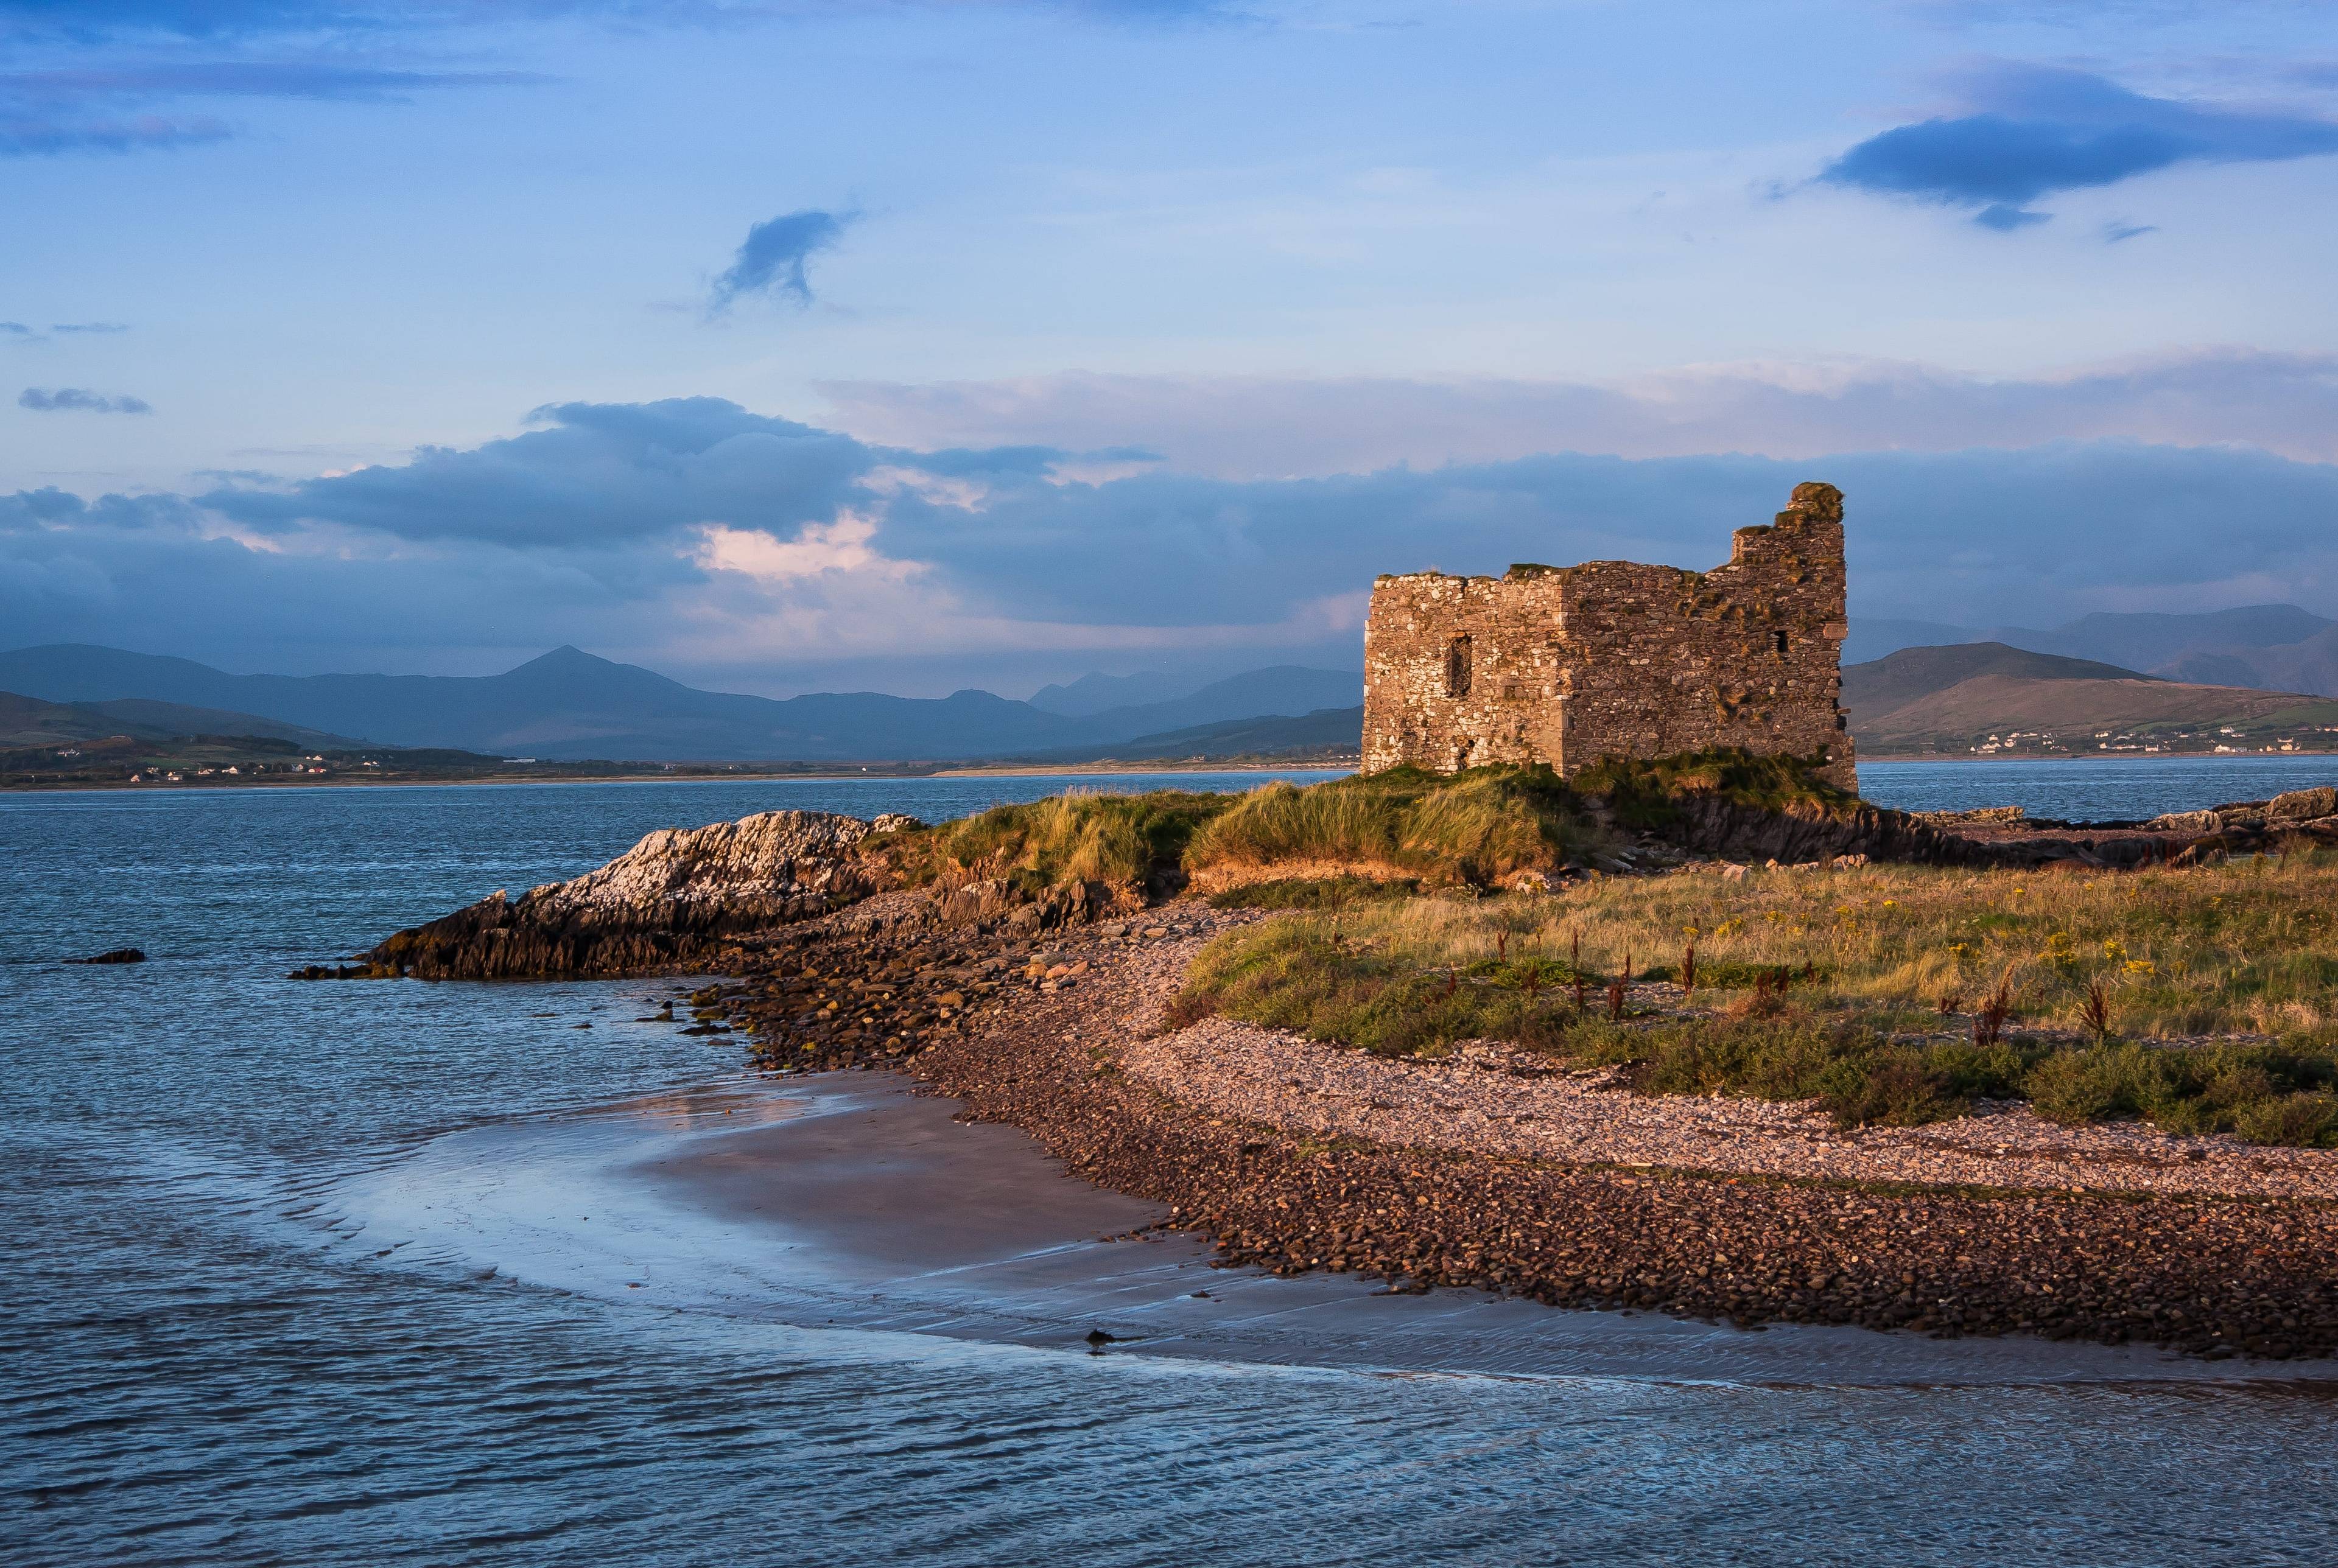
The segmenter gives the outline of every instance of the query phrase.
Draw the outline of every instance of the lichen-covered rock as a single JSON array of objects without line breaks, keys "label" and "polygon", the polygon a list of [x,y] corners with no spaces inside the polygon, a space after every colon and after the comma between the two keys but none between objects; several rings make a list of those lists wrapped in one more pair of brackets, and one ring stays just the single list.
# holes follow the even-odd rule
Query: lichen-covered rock
[{"label": "lichen-covered rock", "polygon": [[876,891],[883,876],[856,852],[874,824],[833,813],[782,810],[690,830],[664,829],[651,833],[623,857],[571,881],[537,887],[515,901],[503,892],[428,924],[396,934],[365,956],[372,973],[433,978],[491,978],[641,973],[684,966],[720,948],[725,939],[827,913]]},{"label": "lichen-covered rock", "polygon": [[2274,821],[2299,821],[2325,818],[2338,813],[2338,787],[2323,786],[2283,793],[2275,796],[2265,807],[2265,817]]},{"label": "lichen-covered rock", "polygon": [[1737,802],[1719,795],[1690,795],[1680,801],[1673,819],[1659,829],[1663,838],[1697,853],[1738,861],[1774,860],[1785,864],[1828,862],[1852,856],[1878,861],[1955,865],[1993,864],[1991,853],[1967,839],[1910,815],[1858,802],[1836,810],[1802,802],[1779,809]]},{"label": "lichen-covered rock", "polygon": [[1114,889],[1100,882],[1052,887],[1033,894],[1007,878],[986,878],[931,891],[935,920],[945,927],[965,927],[985,932],[1000,931],[1033,932],[1086,923],[1115,904]]},{"label": "lichen-covered rock", "polygon": [[2107,868],[2184,861],[2232,851],[2224,836],[2150,826],[2152,831],[2130,831],[2115,825],[2029,823],[2015,816],[1908,814],[1860,801],[1833,808],[1801,801],[1778,808],[1737,802],[1718,795],[1692,795],[1677,802],[1672,819],[1655,829],[1662,837],[1704,856],[1793,865],[1882,862],[1975,867]]}]

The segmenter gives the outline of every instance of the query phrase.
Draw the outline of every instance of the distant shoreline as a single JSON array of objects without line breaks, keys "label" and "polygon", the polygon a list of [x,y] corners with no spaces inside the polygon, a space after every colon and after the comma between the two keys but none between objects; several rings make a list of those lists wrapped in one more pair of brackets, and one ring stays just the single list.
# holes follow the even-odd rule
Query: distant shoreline
[{"label": "distant shoreline", "polygon": [[[671,783],[712,784],[861,781],[909,781],[927,779],[1096,777],[1120,775],[1335,773],[1358,771],[1360,760],[1184,760],[1174,761],[1098,761],[1046,765],[1034,762],[968,763],[928,768],[840,766],[801,771],[673,771],[646,767],[637,771],[565,774],[500,774],[429,778],[366,777],[346,773],[319,777],[255,775],[241,779],[133,783],[126,779],[48,782],[34,779],[0,780],[0,794],[141,793],[303,789],[398,789],[488,786]],[[1889,754],[1861,757],[1861,764],[2093,764],[2205,760],[2252,764],[2287,759],[2328,758],[2338,761],[2338,748],[2273,752],[2184,752],[2049,755]]]},{"label": "distant shoreline", "polygon": [[1102,776],[1137,774],[1353,772],[1357,762],[1227,760],[1148,763],[1003,764],[881,771],[848,767],[797,772],[675,772],[646,769],[637,772],[546,775],[496,774],[474,777],[403,778],[258,776],[239,779],[133,783],[126,779],[57,782],[10,779],[0,782],[0,793],[39,794],[133,792],[141,794],[331,789],[402,789],[495,786],[668,783],[714,784],[859,781],[906,782],[929,779]]},{"label": "distant shoreline", "polygon": [[2039,754],[1894,753],[1859,756],[1860,765],[1872,763],[2043,763],[2049,764],[2191,760],[2251,762],[2292,758],[2324,757],[2338,758],[2338,748],[2314,748],[2284,751],[2206,751]]}]

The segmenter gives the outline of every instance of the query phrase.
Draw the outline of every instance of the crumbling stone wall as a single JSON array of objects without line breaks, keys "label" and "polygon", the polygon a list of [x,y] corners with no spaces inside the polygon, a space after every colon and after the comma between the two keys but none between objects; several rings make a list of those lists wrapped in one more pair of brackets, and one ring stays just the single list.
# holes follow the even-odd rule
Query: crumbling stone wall
[{"label": "crumbling stone wall", "polygon": [[1408,763],[1439,771],[1495,763],[1547,763],[1565,777],[1607,757],[1649,759],[1715,746],[1824,759],[1823,778],[1856,790],[1854,750],[1839,706],[1841,646],[1847,633],[1842,493],[1829,485],[1803,484],[1773,524],[1736,530],[1729,564],[1704,573],[1622,562],[1599,562],[1565,568],[1515,564],[1501,577],[1456,577],[1435,572],[1378,578],[1367,623],[1363,768],[1370,772]]}]

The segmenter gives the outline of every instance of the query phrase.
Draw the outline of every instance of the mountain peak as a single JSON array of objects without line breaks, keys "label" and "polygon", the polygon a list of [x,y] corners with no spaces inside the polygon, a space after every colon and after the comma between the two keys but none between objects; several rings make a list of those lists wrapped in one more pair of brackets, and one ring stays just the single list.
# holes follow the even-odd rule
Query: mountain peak
[{"label": "mountain peak", "polygon": [[570,644],[564,644],[516,667],[506,673],[517,673],[529,671],[543,671],[614,668],[614,662],[586,652]]}]

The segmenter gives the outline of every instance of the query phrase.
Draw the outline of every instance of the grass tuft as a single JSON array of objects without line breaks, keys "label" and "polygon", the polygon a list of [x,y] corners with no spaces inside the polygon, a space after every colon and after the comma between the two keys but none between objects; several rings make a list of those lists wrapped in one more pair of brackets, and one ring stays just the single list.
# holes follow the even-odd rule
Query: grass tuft
[{"label": "grass tuft", "polygon": [[1032,889],[1094,881],[1135,892],[1157,873],[1176,869],[1196,830],[1228,808],[1236,798],[1218,793],[1167,790],[1136,794],[1115,794],[1076,790],[1027,804],[1004,805],[958,821],[898,834],[881,848],[913,886],[950,878],[1002,877]]},{"label": "grass tuft", "polygon": [[1842,815],[1858,807],[1858,798],[1822,781],[1813,770],[1824,764],[1823,755],[1808,758],[1759,756],[1734,748],[1717,748],[1652,760],[1606,760],[1576,774],[1570,782],[1577,794],[1604,797],[1623,820],[1637,828],[1658,828],[1675,818],[1685,797],[1719,797],[1735,804],[1772,810]]},{"label": "grass tuft", "polygon": [[1300,788],[1280,780],[1252,790],[1195,834],[1186,852],[1185,866],[1202,886],[1235,886],[1272,868],[1302,866],[1341,868],[1350,875],[1483,886],[1522,869],[1555,869],[1574,852],[1605,841],[1573,794],[1547,768],[1485,768],[1449,777],[1404,768]]}]

